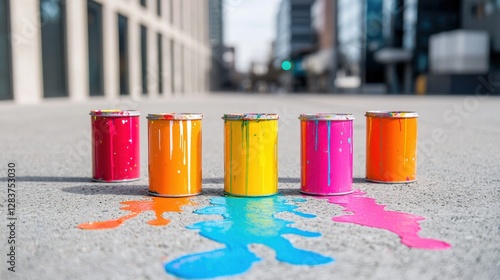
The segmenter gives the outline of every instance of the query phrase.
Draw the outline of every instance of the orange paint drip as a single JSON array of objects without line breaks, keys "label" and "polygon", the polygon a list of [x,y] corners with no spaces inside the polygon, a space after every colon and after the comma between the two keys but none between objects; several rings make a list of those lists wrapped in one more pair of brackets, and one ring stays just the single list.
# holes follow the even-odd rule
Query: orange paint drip
[{"label": "orange paint drip", "polygon": [[119,203],[124,206],[119,209],[131,212],[117,219],[104,221],[84,223],[77,226],[78,228],[86,230],[109,229],[115,228],[123,224],[125,221],[133,218],[144,212],[151,211],[155,213],[156,218],[147,222],[149,225],[156,226],[164,226],[169,224],[170,220],[163,218],[163,213],[168,212],[182,212],[181,207],[190,205],[194,206],[198,204],[185,197],[175,198],[166,198],[154,197],[149,200],[126,201]]},{"label": "orange paint drip", "polygon": [[417,155],[417,142],[418,126],[417,122],[418,114],[415,112],[398,112],[370,111],[366,113],[367,120],[366,133],[366,179],[370,181],[384,183],[406,183],[416,181]]}]

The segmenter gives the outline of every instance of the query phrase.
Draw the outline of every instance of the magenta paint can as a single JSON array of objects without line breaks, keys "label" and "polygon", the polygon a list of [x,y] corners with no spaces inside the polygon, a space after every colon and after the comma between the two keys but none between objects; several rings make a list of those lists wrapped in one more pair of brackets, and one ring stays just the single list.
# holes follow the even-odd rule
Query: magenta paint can
[{"label": "magenta paint can", "polygon": [[92,180],[102,182],[123,182],[136,180],[140,179],[140,131],[139,124],[140,112],[132,110],[94,110],[90,112],[91,119],[92,149]]},{"label": "magenta paint can", "polygon": [[301,192],[305,194],[316,195],[340,195],[352,193],[353,173],[353,122],[354,118],[352,114],[319,113],[317,114],[301,114],[299,118],[301,123]]}]

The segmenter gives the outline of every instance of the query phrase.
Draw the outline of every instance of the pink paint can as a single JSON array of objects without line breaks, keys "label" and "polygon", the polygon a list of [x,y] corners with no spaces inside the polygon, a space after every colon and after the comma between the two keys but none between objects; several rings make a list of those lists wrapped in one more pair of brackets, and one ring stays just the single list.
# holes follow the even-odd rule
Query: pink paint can
[{"label": "pink paint can", "polygon": [[315,195],[340,195],[352,193],[353,171],[353,122],[354,118],[352,114],[319,113],[317,114],[301,114],[299,118],[301,121],[301,192],[306,194]]},{"label": "pink paint can", "polygon": [[137,180],[140,178],[140,132],[139,125],[140,112],[132,110],[94,110],[90,112],[91,120],[92,148],[92,180],[102,182],[123,182]]}]

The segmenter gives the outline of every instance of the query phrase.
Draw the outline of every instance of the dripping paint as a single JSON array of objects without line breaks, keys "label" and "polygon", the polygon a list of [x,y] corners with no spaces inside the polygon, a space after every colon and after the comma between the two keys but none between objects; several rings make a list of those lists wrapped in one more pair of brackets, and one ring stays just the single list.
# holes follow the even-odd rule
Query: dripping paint
[{"label": "dripping paint", "polygon": [[142,200],[126,201],[119,203],[123,205],[120,210],[128,211],[129,213],[118,218],[118,219],[103,221],[84,223],[77,226],[78,228],[87,230],[108,229],[116,228],[123,224],[124,222],[137,216],[142,213],[149,211],[153,211],[156,217],[156,218],[147,222],[149,225],[156,226],[163,226],[169,224],[170,220],[163,218],[162,214],[168,212],[182,212],[181,207],[190,205],[193,206],[198,205],[185,197],[179,198],[167,198],[153,197],[148,200]]},{"label": "dripping paint", "polygon": [[228,114],[224,115],[224,188],[225,193],[236,196],[267,196],[277,194],[278,181],[277,172],[278,168],[277,164],[278,126],[277,116],[270,114],[252,114]]},{"label": "dripping paint", "polygon": [[279,213],[288,212],[306,218],[314,218],[314,215],[303,213],[296,210],[298,206],[290,204],[285,198],[278,196],[258,198],[216,197],[211,199],[211,205],[194,212],[201,215],[221,215],[224,219],[199,222],[187,227],[188,229],[199,230],[201,235],[205,237],[225,245],[222,249],[186,255],[171,261],[165,264],[165,270],[169,273],[181,278],[209,278],[233,275],[242,273],[251,268],[252,264],[262,260],[248,249],[250,244],[260,244],[265,245],[275,251],[277,260],[294,265],[318,265],[333,262],[332,258],[313,252],[296,248],[290,241],[282,235],[293,234],[305,237],[319,237],[320,233],[306,231],[291,227],[293,222],[274,217]]},{"label": "dripping paint", "polygon": [[118,182],[136,180],[140,178],[140,162],[139,111],[103,110],[94,110],[90,112],[91,118],[91,124],[92,166],[92,178],[94,181],[107,182]]},{"label": "dripping paint", "polygon": [[353,140],[353,116],[348,114],[325,114],[301,114],[299,118],[301,121],[301,192],[306,194],[319,195],[338,195],[352,192],[353,172],[353,156],[352,152]]},{"label": "dripping paint", "polygon": [[398,112],[370,111],[365,114],[367,119],[366,134],[366,179],[369,181],[385,183],[408,183],[416,180],[417,155],[418,115],[416,112]]},{"label": "dripping paint", "polygon": [[[149,189],[150,195],[169,197],[190,196],[199,194],[202,190],[202,118],[202,114],[178,113],[168,113],[164,114],[148,114],[148,156]],[[161,147],[165,147],[162,151]]]},{"label": "dripping paint", "polygon": [[413,214],[386,210],[385,205],[377,204],[375,199],[367,197],[365,193],[358,190],[349,195],[328,197],[323,199],[327,199],[329,203],[335,204],[344,208],[343,212],[349,212],[353,213],[332,218],[334,222],[351,223],[376,228],[388,230],[396,234],[400,237],[402,243],[407,246],[412,248],[427,249],[447,249],[452,246],[444,241],[428,238],[421,238],[418,233],[421,229],[419,222],[424,220],[424,218]]}]

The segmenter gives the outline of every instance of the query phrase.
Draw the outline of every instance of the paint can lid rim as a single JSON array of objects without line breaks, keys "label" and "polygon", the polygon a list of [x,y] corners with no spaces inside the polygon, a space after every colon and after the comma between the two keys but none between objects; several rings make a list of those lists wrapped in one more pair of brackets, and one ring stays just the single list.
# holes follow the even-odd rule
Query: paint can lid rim
[{"label": "paint can lid rim", "polygon": [[222,119],[227,120],[278,120],[279,118],[278,114],[270,113],[230,113],[228,114],[224,114],[222,118]]},{"label": "paint can lid rim", "polygon": [[318,113],[314,114],[310,113],[302,113],[304,114],[300,114],[299,119],[302,120],[311,120],[338,121],[353,120],[355,119],[353,114],[339,113]]},{"label": "paint can lid rim", "polygon": [[414,111],[367,111],[364,116],[371,117],[377,117],[396,118],[416,118],[418,117],[418,113]]},{"label": "paint can lid rim", "polygon": [[108,109],[106,110],[91,110],[89,114],[89,115],[93,116],[112,117],[123,117],[136,116],[140,116],[140,112],[136,110],[124,110],[112,109]]},{"label": "paint can lid rim", "polygon": [[148,114],[146,118],[149,120],[198,120],[203,118],[203,115],[200,113],[158,113],[154,114]]}]

